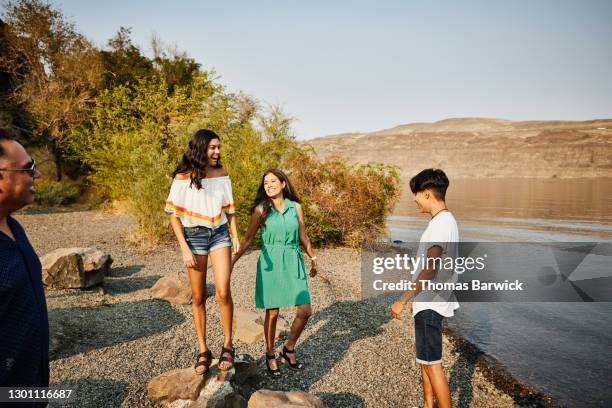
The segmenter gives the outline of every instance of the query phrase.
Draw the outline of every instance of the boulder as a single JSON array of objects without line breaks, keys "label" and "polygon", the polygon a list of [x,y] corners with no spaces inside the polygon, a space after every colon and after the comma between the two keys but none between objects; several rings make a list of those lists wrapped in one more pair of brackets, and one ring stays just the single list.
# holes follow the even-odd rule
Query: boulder
[{"label": "boulder", "polygon": [[[249,344],[264,341],[263,322],[263,315],[259,313],[239,308],[235,308],[233,318],[233,337]],[[290,328],[290,324],[284,318],[279,315],[277,322],[276,339],[283,333],[289,332]]]},{"label": "boulder", "polygon": [[209,373],[205,379],[195,373],[193,367],[171,370],[152,379],[148,385],[148,395],[150,400],[165,407],[178,408],[244,408],[248,405],[245,396],[249,394],[248,386],[257,373],[256,361],[249,355],[237,355],[233,368],[227,371],[218,370],[218,360],[213,360]]},{"label": "boulder", "polygon": [[319,398],[311,394],[301,391],[290,391],[286,392],[282,391],[275,391],[263,389],[252,394],[248,402],[248,408],[275,408],[279,407],[288,408],[296,408],[300,407],[315,408],[325,408],[326,406]]},{"label": "boulder", "polygon": [[89,288],[101,284],[105,276],[109,273],[111,265],[113,261],[110,255],[96,248],[62,248],[54,251],[42,257],[41,259],[43,274],[43,283],[49,287],[59,289],[68,289]]},{"label": "boulder", "polygon": [[177,274],[173,275],[165,276],[158,280],[151,289],[151,293],[154,298],[165,300],[175,304],[187,305],[191,303],[191,288],[187,279],[183,279]]},{"label": "boulder", "polygon": [[179,369],[172,370],[154,377],[149,383],[147,388],[149,397],[152,401],[162,404],[166,404],[181,399],[192,400],[196,400],[205,384],[201,375],[197,375],[192,367]]},{"label": "boulder", "polygon": [[238,392],[234,388],[230,382],[226,381],[219,381],[215,376],[208,380],[195,401],[182,399],[176,400],[168,405],[169,408],[246,408],[247,404],[247,400]]}]

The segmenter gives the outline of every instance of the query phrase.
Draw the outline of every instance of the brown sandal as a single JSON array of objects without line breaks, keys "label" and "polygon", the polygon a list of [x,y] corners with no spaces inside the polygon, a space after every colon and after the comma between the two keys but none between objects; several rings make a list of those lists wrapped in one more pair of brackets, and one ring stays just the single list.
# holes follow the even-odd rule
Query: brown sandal
[{"label": "brown sandal", "polygon": [[[210,350],[205,351],[207,352],[203,352],[199,354],[198,353],[196,365],[195,363],[194,368],[195,369],[197,374],[197,367],[202,366],[204,366],[204,370],[202,373],[203,376],[206,376],[210,370],[210,366],[212,361],[212,354]],[[200,361],[200,358],[205,358],[205,359]]]},{"label": "brown sandal", "polygon": [[[229,370],[233,367],[235,358],[235,348],[233,347],[230,348],[222,347],[219,360],[218,361],[218,365],[220,370],[224,371],[228,371]],[[226,369],[222,369],[221,367],[221,363],[225,361],[227,361],[231,363],[231,365]],[[223,354],[226,353],[230,355],[231,356],[227,356]]]}]

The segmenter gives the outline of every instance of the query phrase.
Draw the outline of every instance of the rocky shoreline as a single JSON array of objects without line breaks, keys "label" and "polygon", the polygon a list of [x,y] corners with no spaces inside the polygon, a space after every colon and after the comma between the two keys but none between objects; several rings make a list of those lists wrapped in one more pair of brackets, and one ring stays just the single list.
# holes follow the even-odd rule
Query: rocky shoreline
[{"label": "rocky shoreline", "polygon": [[465,359],[482,371],[484,377],[499,389],[510,395],[518,406],[524,406],[542,408],[564,408],[565,406],[560,404],[551,397],[535,390],[531,387],[515,378],[501,363],[492,357],[484,353],[476,346],[448,327],[444,327],[443,331],[444,335],[448,337],[456,350],[460,351],[461,357]]},{"label": "rocky shoreline", "polygon": [[[145,254],[127,245],[126,240],[132,221],[129,216],[93,211],[38,211],[25,211],[16,217],[24,226],[37,252],[41,256],[59,248],[78,246],[93,246],[111,254],[114,260],[112,269],[102,285],[90,290],[47,290],[47,297],[52,333],[51,356],[51,384],[77,390],[70,406],[156,406],[147,397],[147,385],[152,378],[170,370],[189,367],[194,363],[197,343],[189,306],[172,304],[152,297],[150,289],[159,279],[182,271],[180,255],[174,245],[161,246]],[[259,363],[254,388],[285,391],[302,390],[317,396],[329,407],[393,407],[420,406],[422,402],[420,371],[414,359],[412,322],[407,311],[403,321],[392,320],[387,310],[392,298],[384,296],[365,300],[360,299],[360,254],[348,248],[318,250],[321,275],[310,281],[313,315],[296,349],[308,367],[302,372],[294,372],[284,368],[281,379],[272,379],[266,375],[262,358],[264,351],[263,342],[247,343],[236,339],[237,352],[253,355]],[[455,407],[476,407],[555,406],[553,401],[516,385],[501,371],[447,330],[444,337],[444,367],[449,377]],[[232,293],[236,308],[259,313],[254,307],[255,263],[259,251],[251,251],[237,264],[232,277]],[[207,299],[208,323],[208,344],[216,357],[219,352],[222,336],[217,303],[214,295]],[[293,311],[287,308],[280,313],[287,320],[292,321]],[[212,275],[208,275],[209,294],[214,294]],[[280,336],[276,346],[282,347],[284,336]]]}]

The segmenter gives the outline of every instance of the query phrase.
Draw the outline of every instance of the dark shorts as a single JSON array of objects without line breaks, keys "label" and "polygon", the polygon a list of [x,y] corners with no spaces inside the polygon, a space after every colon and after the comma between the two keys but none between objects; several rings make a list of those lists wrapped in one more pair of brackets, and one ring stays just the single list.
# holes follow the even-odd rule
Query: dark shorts
[{"label": "dark shorts", "polygon": [[184,233],[187,243],[193,254],[198,255],[206,255],[213,250],[225,247],[231,247],[232,245],[227,223],[225,223],[214,229],[203,226],[191,227],[184,227]]},{"label": "dark shorts", "polygon": [[442,322],[443,316],[433,310],[428,309],[421,311],[414,316],[415,339],[416,347],[416,362],[428,365],[441,363],[442,359]]}]

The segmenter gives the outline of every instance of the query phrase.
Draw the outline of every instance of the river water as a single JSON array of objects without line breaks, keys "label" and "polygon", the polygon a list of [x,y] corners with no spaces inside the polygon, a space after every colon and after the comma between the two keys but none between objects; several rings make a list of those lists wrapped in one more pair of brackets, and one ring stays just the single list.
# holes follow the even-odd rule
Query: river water
[{"label": "river water", "polygon": [[[515,378],[567,407],[612,407],[612,303],[463,303],[453,318],[447,319],[448,326],[498,362]],[[447,205],[457,219],[462,241],[525,242],[612,242],[612,179],[491,179],[487,180],[459,180],[452,182],[447,195]],[[417,213],[408,186],[393,214],[387,219],[388,238],[410,242],[418,241],[429,219],[426,215]],[[462,398],[463,403],[469,406],[469,399]],[[612,258],[604,263],[612,267]]]}]

